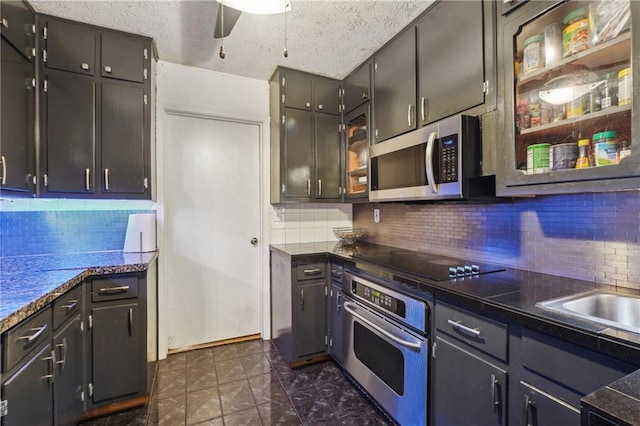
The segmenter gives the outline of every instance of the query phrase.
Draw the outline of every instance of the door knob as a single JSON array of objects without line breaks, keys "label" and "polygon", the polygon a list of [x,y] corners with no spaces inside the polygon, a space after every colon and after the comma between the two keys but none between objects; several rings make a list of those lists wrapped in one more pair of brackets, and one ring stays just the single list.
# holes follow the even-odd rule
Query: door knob
[{"label": "door knob", "polygon": [[253,246],[257,246],[258,244],[258,238],[254,237],[251,239],[251,243]]}]

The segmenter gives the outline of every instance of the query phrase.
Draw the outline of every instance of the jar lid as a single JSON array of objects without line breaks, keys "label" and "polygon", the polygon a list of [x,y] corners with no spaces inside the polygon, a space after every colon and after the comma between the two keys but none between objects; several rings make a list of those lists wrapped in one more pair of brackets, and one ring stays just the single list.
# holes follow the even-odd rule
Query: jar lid
[{"label": "jar lid", "polygon": [[524,44],[524,46],[526,46],[531,43],[536,42],[542,42],[543,38],[543,35],[538,34],[525,39]]},{"label": "jar lid", "polygon": [[622,70],[618,72],[618,78],[622,78],[630,74],[630,67],[623,69]]},{"label": "jar lid", "polygon": [[598,140],[607,139],[612,139],[617,138],[617,132],[615,131],[603,131],[605,132],[594,133],[593,136],[593,140],[594,142]]},{"label": "jar lid", "polygon": [[576,10],[570,13],[564,18],[563,22],[565,25],[572,21],[573,20],[578,17],[583,16],[586,18],[588,15],[588,9],[585,7]]},{"label": "jar lid", "polygon": [[590,140],[588,139],[580,139],[578,142],[578,146],[588,146],[590,144]]}]

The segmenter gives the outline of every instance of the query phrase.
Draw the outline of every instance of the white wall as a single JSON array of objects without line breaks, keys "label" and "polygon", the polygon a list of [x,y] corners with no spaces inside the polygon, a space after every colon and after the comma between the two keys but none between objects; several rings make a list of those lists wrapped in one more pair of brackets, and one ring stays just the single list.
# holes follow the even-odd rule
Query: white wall
[{"label": "white wall", "polygon": [[352,227],[352,204],[326,204],[300,203],[298,204],[281,204],[271,206],[271,238],[270,243],[278,244],[304,243],[318,241],[338,241],[333,232],[334,227]]}]

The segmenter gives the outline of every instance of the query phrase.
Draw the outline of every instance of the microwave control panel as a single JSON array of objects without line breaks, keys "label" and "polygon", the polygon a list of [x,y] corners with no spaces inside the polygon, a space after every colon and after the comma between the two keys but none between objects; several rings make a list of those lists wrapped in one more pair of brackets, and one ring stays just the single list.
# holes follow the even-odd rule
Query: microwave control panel
[{"label": "microwave control panel", "polygon": [[458,141],[458,135],[454,133],[454,135],[443,137],[439,139],[440,159],[440,183],[449,183],[458,181],[458,160],[459,156]]},{"label": "microwave control panel", "polygon": [[358,296],[374,305],[378,306],[380,308],[395,314],[403,318],[406,318],[406,307],[405,302],[376,289],[374,289],[361,283],[356,281],[352,281],[352,293]]}]

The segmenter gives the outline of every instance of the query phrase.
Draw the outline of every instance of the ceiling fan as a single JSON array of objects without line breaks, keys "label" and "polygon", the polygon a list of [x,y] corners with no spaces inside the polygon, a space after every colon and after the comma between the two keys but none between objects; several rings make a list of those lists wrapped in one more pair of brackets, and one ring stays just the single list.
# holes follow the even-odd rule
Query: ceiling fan
[{"label": "ceiling fan", "polygon": [[214,38],[218,39],[223,38],[228,36],[235,25],[242,12],[257,14],[271,14],[284,13],[291,10],[291,5],[289,0],[217,0],[220,4],[217,10],[217,15],[214,33]]}]

